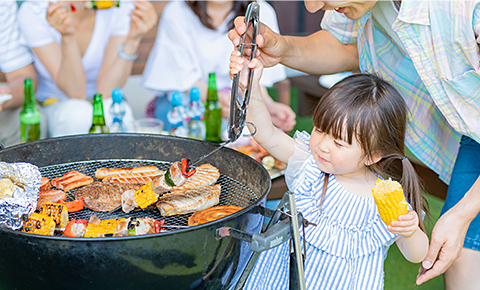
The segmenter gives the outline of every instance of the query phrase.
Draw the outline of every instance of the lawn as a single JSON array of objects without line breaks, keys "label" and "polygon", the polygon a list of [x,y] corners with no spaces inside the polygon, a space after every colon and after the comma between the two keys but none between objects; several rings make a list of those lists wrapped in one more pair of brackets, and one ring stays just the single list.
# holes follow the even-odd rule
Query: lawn
[{"label": "lawn", "polygon": [[[414,264],[407,261],[400,252],[395,243],[390,249],[385,264],[385,290],[392,290],[416,289],[427,290],[440,290],[445,289],[443,279],[443,275],[435,278],[427,282],[420,286],[415,286],[415,281],[420,264]],[[429,204],[431,215],[431,221],[426,221],[426,226],[427,234],[430,236],[434,224],[438,218],[443,204],[443,200],[431,195],[426,194],[426,198]],[[297,123],[294,129],[291,133],[293,134],[296,130],[311,132],[313,127],[311,117],[297,117]],[[291,101],[291,106],[296,113],[297,106],[297,93],[296,89],[292,88]],[[275,92],[269,90],[270,94],[275,97]]]}]

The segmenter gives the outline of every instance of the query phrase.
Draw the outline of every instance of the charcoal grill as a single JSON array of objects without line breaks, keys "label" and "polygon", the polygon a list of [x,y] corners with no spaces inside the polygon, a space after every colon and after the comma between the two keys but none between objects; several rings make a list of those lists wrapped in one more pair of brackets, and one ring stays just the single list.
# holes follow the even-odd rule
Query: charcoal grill
[{"label": "charcoal grill", "polygon": [[[236,283],[252,253],[247,242],[229,237],[216,240],[215,233],[219,227],[232,227],[251,234],[260,232],[263,219],[258,213],[270,188],[271,182],[267,171],[258,163],[249,157],[230,148],[221,148],[218,152],[205,159],[202,163],[210,163],[219,169],[221,176],[218,182],[222,185],[220,205],[236,205],[245,207],[241,211],[213,222],[188,229],[171,229],[161,233],[134,237],[74,238],[59,236],[39,236],[0,227],[0,288],[31,289],[41,287],[67,288],[123,289],[140,287],[146,289],[229,289]],[[0,150],[0,160],[7,162],[27,162],[37,165],[44,176],[51,178],[60,176],[67,171],[77,170],[93,177],[97,167],[126,167],[146,165],[154,165],[164,170],[170,163],[185,157],[196,159],[215,149],[217,145],[202,141],[167,136],[139,134],[94,134],[48,139],[26,143]],[[70,216],[88,219],[93,212],[101,218],[132,216],[162,218],[156,210],[137,212],[126,215],[121,211],[110,214],[87,211]],[[186,225],[189,215],[164,218],[167,224]],[[73,199],[73,190],[67,194],[69,199]]]}]

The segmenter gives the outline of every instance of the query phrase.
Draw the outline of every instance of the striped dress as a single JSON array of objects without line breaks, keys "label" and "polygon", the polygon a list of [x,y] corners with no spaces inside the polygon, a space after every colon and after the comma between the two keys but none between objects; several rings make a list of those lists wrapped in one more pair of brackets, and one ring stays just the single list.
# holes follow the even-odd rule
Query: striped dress
[{"label": "striped dress", "polygon": [[[305,276],[307,289],[383,289],[384,263],[389,246],[396,240],[397,236],[389,232],[378,214],[373,198],[355,195],[343,188],[337,181],[334,176],[330,176],[325,201],[320,212],[319,204],[325,174],[318,168],[313,157],[308,150],[308,140],[310,136],[304,132],[297,132],[296,137],[298,144],[294,154],[290,159],[286,174],[287,182],[290,190],[294,192],[297,208],[307,220],[318,225],[306,227],[305,234],[306,247]],[[289,289],[289,243],[284,243],[277,247],[261,253],[246,283],[245,288],[258,290],[265,289]]]}]

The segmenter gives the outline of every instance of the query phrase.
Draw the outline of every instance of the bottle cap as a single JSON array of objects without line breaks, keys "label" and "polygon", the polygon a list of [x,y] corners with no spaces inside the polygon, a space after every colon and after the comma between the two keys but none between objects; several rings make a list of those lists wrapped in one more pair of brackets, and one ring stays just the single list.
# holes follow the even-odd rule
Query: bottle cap
[{"label": "bottle cap", "polygon": [[122,90],[120,88],[117,88],[113,89],[111,94],[113,103],[118,103],[122,102],[123,98],[124,98]]},{"label": "bottle cap", "polygon": [[179,92],[174,92],[172,95],[171,105],[174,106],[178,106],[182,105],[183,98],[181,93]]},{"label": "bottle cap", "polygon": [[200,91],[198,87],[193,87],[190,91],[190,102],[196,101],[200,101]]}]

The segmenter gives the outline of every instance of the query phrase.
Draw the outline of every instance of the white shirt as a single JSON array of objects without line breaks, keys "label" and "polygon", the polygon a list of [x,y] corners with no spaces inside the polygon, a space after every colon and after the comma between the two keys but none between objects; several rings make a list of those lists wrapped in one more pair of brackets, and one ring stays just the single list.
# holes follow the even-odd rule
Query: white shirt
[{"label": "white shirt", "polygon": [[[95,25],[93,34],[88,47],[82,58],[82,62],[86,75],[87,80],[86,97],[90,100],[97,91],[96,84],[98,75],[103,62],[104,52],[111,36],[127,35],[130,27],[130,18],[128,15],[134,6],[130,3],[126,3],[122,1],[120,7],[96,11]],[[50,26],[46,18],[46,10],[48,7],[48,2],[29,1],[22,4],[19,10],[18,15],[19,23],[27,43],[31,47],[42,47],[55,41],[61,46],[62,36],[56,29]],[[34,63],[38,76],[38,86],[36,94],[37,100],[42,101],[50,97],[61,100],[68,99],[68,96],[58,88],[49,72],[35,55]]]},{"label": "white shirt", "polygon": [[[143,83],[145,87],[157,91],[185,91],[190,89],[198,80],[208,84],[208,75],[211,71],[216,73],[217,89],[231,88],[232,81],[229,77],[229,57],[234,48],[228,37],[228,24],[234,16],[232,12],[216,30],[207,29],[184,1],[171,1],[164,7],[155,42],[147,61],[143,74]],[[260,83],[265,86],[271,86],[275,83],[286,78],[286,73],[283,66],[278,65],[272,68],[265,69]],[[260,0],[260,20],[266,24],[274,31],[278,32],[278,25],[274,9],[266,2]]]},{"label": "white shirt", "polygon": [[27,47],[19,29],[16,17],[17,11],[17,6],[16,1],[0,1],[0,71],[6,73],[14,71],[24,67],[33,62],[33,57],[28,47]]}]

